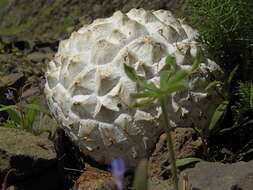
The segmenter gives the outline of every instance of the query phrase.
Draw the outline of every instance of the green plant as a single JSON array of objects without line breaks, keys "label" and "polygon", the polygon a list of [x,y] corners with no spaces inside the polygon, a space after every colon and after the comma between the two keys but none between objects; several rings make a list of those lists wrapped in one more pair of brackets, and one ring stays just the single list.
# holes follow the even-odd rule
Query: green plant
[{"label": "green plant", "polygon": [[221,132],[224,132],[230,130],[236,129],[240,127],[248,126],[253,123],[252,115],[253,111],[253,83],[251,82],[239,82],[238,86],[237,87],[236,93],[235,93],[239,100],[240,101],[237,101],[235,105],[232,105],[231,109],[232,109],[234,116],[234,121],[233,125],[229,128],[222,129]]},{"label": "green plant", "polygon": [[223,99],[224,100],[216,109],[211,119],[209,126],[205,135],[206,137],[211,134],[216,132],[216,131],[220,129],[217,129],[218,125],[217,126],[218,121],[222,120],[224,117],[227,111],[228,106],[230,101],[230,96],[225,96],[219,92],[218,87],[219,86],[223,86],[228,92],[231,87],[231,83],[238,69],[239,65],[237,65],[232,71],[229,76],[224,82],[220,81],[213,81],[209,83],[205,89],[207,91],[211,88],[215,88],[217,95],[220,95]]},{"label": "green plant", "polygon": [[1,37],[0,39],[0,54],[12,54],[19,57],[22,57],[23,53],[18,47],[16,47],[14,43],[8,40],[1,40]]},{"label": "green plant", "polygon": [[[252,52],[253,32],[253,17],[251,13],[253,6],[253,1],[249,0],[189,0],[187,4],[188,9],[191,13],[190,19],[192,24],[200,32],[199,41],[206,46],[206,48],[215,61],[221,66],[227,75],[225,82],[218,81],[214,81],[209,84],[206,89],[207,90],[214,87],[218,90],[220,84],[229,93],[224,95],[217,90],[217,92],[224,100],[217,108],[213,115],[209,126],[203,135],[202,133],[202,139],[206,140],[206,145],[217,136],[230,135],[231,138],[238,138],[238,134],[234,133],[237,129],[242,130],[247,130],[246,128],[242,129],[242,127],[249,126],[253,123],[250,106],[252,101],[249,99],[251,92],[251,87],[252,81],[251,77],[253,73],[252,62],[253,56]],[[224,143],[217,146],[225,147]],[[242,97],[247,97],[245,102]]]},{"label": "green plant", "polygon": [[144,160],[141,160],[137,167],[136,172],[135,170],[135,175],[133,185],[133,190],[147,190],[148,184],[148,160],[146,159],[142,159]]},{"label": "green plant", "polygon": [[[183,166],[185,166],[189,164],[192,164],[193,163],[202,161],[202,159],[198,158],[190,157],[188,158],[180,159],[176,160],[176,167],[179,168]],[[170,169],[172,168],[172,165],[170,165],[165,168]]]},{"label": "green plant", "polygon": [[0,8],[2,8],[7,5],[8,1],[9,0],[0,0]]},{"label": "green plant", "polygon": [[38,113],[38,112],[42,112],[45,114],[50,114],[48,110],[43,107],[39,105],[37,99],[34,97],[29,104],[18,103],[14,105],[0,105],[0,112],[6,111],[8,114],[8,119],[4,122],[2,123],[3,127],[11,128],[15,128],[19,129],[26,130],[35,134],[35,135],[39,135],[41,131],[37,131],[33,130],[33,125],[35,120]]},{"label": "green plant", "polygon": [[[208,129],[208,133],[212,133],[213,134],[218,132],[221,133],[231,130],[236,128],[245,126],[253,122],[252,118],[248,114],[253,111],[253,86],[252,82],[239,82],[236,91],[235,95],[237,96],[238,101],[236,101],[233,105],[231,102],[231,96],[223,96],[224,100],[217,108],[213,115]],[[217,88],[217,85],[221,85],[226,86],[229,90],[231,87],[231,83],[237,70],[239,66],[238,64],[232,71],[229,76],[225,81],[226,82],[217,81],[210,82],[209,85],[204,89],[207,90],[211,88]],[[220,128],[220,126],[216,124],[224,119],[224,118],[226,114],[229,109],[232,109],[234,117],[233,121],[234,120],[232,125],[225,128]]]},{"label": "green plant", "polygon": [[250,49],[252,49],[253,35],[253,17],[251,13],[253,8],[253,0],[189,0],[187,4],[190,12],[191,12],[191,18],[190,18],[192,25],[196,27],[199,31],[200,35],[199,39],[202,43],[206,45],[208,49],[212,54],[220,65],[225,66],[226,70],[231,71],[231,67],[235,66],[236,64],[240,63],[241,67],[241,72],[248,73],[253,71],[248,61]]},{"label": "green plant", "polygon": [[[168,112],[167,103],[167,99],[168,95],[174,92],[186,90],[188,87],[183,80],[197,69],[199,65],[201,58],[201,53],[203,52],[199,49],[193,63],[191,70],[185,70],[179,71],[173,74],[171,70],[165,70],[160,73],[160,87],[158,87],[152,82],[147,83],[140,80],[140,79],[135,72],[134,68],[125,64],[124,65],[125,72],[131,80],[139,85],[144,88],[144,91],[140,93],[132,94],[132,97],[141,100],[134,103],[133,107],[138,107],[148,105],[153,103],[157,100],[160,102],[163,114],[164,122],[164,130],[166,134],[167,138],[167,144],[169,152],[170,157],[169,155],[172,170],[174,185],[174,189],[178,190],[178,177],[177,173],[176,160],[171,132],[172,129],[169,124]],[[174,57],[168,56],[166,60],[167,64],[175,65],[175,61]]]}]

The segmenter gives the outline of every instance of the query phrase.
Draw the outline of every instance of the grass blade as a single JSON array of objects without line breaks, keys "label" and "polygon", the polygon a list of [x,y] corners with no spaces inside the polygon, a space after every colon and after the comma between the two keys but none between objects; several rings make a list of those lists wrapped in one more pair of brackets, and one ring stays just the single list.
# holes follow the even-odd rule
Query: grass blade
[{"label": "grass blade", "polygon": [[[185,158],[177,160],[176,161],[176,165],[177,167],[181,167],[195,162],[199,162],[203,160],[199,158],[189,157],[191,158]],[[170,165],[165,168],[167,169],[171,169],[171,165]]]},{"label": "grass blade", "polygon": [[25,111],[24,119],[25,127],[29,129],[30,129],[34,126],[32,126],[35,120],[36,116],[38,112],[38,110],[33,109],[29,109],[29,111],[28,109],[26,113]]},{"label": "grass blade", "polygon": [[197,54],[193,62],[193,63],[192,67],[191,72],[194,72],[197,68],[198,70],[199,64],[200,64],[203,53],[204,52],[200,49],[202,48],[198,48],[197,50]]},{"label": "grass blade", "polygon": [[146,99],[139,102],[134,103],[132,106],[135,107],[141,107],[147,105],[148,105],[154,102],[156,98],[154,97],[152,98],[146,98]]},{"label": "grass blade", "polygon": [[168,81],[171,74],[171,71],[165,70],[166,71],[162,71],[160,75],[160,86],[161,90],[166,88],[167,86]]},{"label": "grass blade", "polygon": [[158,93],[160,92],[160,89],[156,87],[156,85],[152,82],[147,83],[140,81],[139,84],[145,88],[151,91]]},{"label": "grass blade", "polygon": [[172,76],[168,81],[167,86],[172,85],[175,83],[179,82],[189,75],[190,73],[190,72],[186,70],[181,70],[183,71],[180,71],[176,73],[174,73],[176,74]]},{"label": "grass blade", "polygon": [[182,82],[179,82],[173,85],[168,86],[167,89],[166,88],[163,92],[166,94],[169,94],[175,92],[185,90],[189,87],[188,86],[186,83]]},{"label": "grass blade", "polygon": [[228,80],[226,82],[229,86],[231,82],[234,77],[235,74],[239,67],[239,65],[235,66],[235,67],[231,72],[229,75]]},{"label": "grass blade", "polygon": [[145,158],[144,160],[141,160],[140,163],[139,163],[135,173],[134,181],[133,186],[133,190],[147,190],[148,186],[148,162]]},{"label": "grass blade", "polygon": [[144,98],[153,97],[157,94],[155,94],[151,92],[147,91],[148,92],[139,93],[135,93],[131,94],[131,97],[134,98],[138,99],[139,98]]},{"label": "grass blade", "polygon": [[21,126],[18,124],[10,120],[7,121],[3,123],[2,122],[2,126],[6,128],[10,128],[21,129]]},{"label": "grass blade", "polygon": [[0,113],[2,111],[13,110],[17,109],[18,106],[14,105],[4,106],[6,105],[0,105],[2,108],[0,108]]},{"label": "grass blade", "polygon": [[13,121],[14,122],[19,125],[21,125],[22,118],[21,114],[18,110],[14,109],[8,109],[10,110],[6,110],[8,114],[9,120]]},{"label": "grass blade", "polygon": [[24,107],[28,109],[30,109],[42,112],[46,114],[50,114],[49,110],[46,109],[42,106],[35,104],[24,104],[26,105],[21,105]]},{"label": "grass blade", "polygon": [[225,83],[222,82],[220,81],[213,81],[209,83],[205,89],[205,91],[206,91],[211,88],[217,85],[221,85]]},{"label": "grass blade", "polygon": [[211,121],[209,127],[209,131],[212,131],[216,125],[217,123],[225,113],[229,102],[227,101],[225,101],[221,103],[216,109],[211,119]]},{"label": "grass blade", "polygon": [[222,133],[226,132],[231,131],[240,127],[244,127],[248,125],[253,124],[253,120],[248,120],[250,121],[246,121],[245,123],[238,123],[233,125],[232,127],[223,129],[219,132]]}]

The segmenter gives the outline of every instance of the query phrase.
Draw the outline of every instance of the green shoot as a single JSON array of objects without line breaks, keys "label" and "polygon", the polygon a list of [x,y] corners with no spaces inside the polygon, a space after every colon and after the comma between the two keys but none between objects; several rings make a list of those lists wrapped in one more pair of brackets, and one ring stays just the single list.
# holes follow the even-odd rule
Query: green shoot
[{"label": "green shoot", "polygon": [[[189,157],[191,158],[185,158],[177,160],[176,161],[176,165],[178,168],[183,166],[187,166],[186,165],[202,161],[202,159],[193,157]],[[171,165],[170,165],[165,168],[167,169],[171,169]]]},{"label": "green shoot", "polygon": [[135,173],[134,181],[133,186],[133,190],[147,190],[148,182],[148,162],[145,158],[144,160],[141,160],[140,163],[139,163]]},{"label": "green shoot", "polygon": [[[153,82],[149,83],[141,81],[137,75],[135,71],[131,66],[124,64],[125,73],[131,80],[139,85],[145,89],[143,92],[131,95],[133,96],[131,97],[142,100],[136,102],[133,106],[138,107],[142,106],[149,105],[155,102],[155,100],[159,100],[162,109],[164,120],[164,130],[166,134],[167,138],[167,144],[169,152],[170,158],[171,167],[173,176],[174,186],[175,190],[179,190],[178,183],[178,177],[176,163],[176,158],[174,150],[173,141],[171,135],[171,131],[172,129],[169,123],[167,98],[169,94],[180,91],[186,90],[188,87],[184,80],[187,77],[198,68],[201,58],[201,51],[198,50],[198,52],[193,64],[191,70],[185,70],[179,71],[173,74],[171,70],[165,70],[160,73],[160,85],[158,88]],[[166,63],[171,65],[175,68],[177,67],[174,57],[168,56],[166,59]]]},{"label": "green shoot", "polygon": [[39,112],[41,112],[45,114],[50,114],[48,110],[38,104],[37,100],[34,97],[31,102],[30,104],[20,104],[5,106],[7,105],[0,105],[0,112],[5,111],[8,113],[8,120],[3,123],[3,126],[6,127],[11,128],[15,128],[29,131],[30,132],[34,133],[33,129],[33,125],[35,120],[38,113]]}]

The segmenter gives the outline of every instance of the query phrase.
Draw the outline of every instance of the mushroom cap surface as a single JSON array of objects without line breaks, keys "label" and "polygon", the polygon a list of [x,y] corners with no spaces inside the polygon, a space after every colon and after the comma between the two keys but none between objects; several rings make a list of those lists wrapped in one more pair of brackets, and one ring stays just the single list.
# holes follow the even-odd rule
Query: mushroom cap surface
[{"label": "mushroom cap surface", "polygon": [[[54,58],[49,64],[46,74],[46,80],[45,91],[49,107],[57,119],[61,122],[64,129],[70,138],[83,152],[102,164],[110,164],[112,160],[120,157],[124,159],[128,167],[134,167],[144,157],[149,155],[163,129],[163,125],[161,117],[161,109],[158,103],[149,106],[138,108],[130,107],[134,101],[131,96],[132,93],[137,93],[143,90],[126,76],[123,65],[125,63],[135,68],[138,76],[145,81],[152,81],[159,85],[159,74],[165,69],[170,69],[170,65],[166,64],[165,60],[168,55],[175,57],[177,67],[176,72],[184,69],[190,70],[199,45],[196,41],[198,33],[183,21],[174,17],[171,12],[166,10],[148,11],[141,9],[133,9],[125,14],[117,10],[110,18],[98,19],[89,25],[84,26],[71,34],[70,38],[60,42],[59,48]],[[199,70],[189,76],[186,81],[189,86],[188,90],[171,94],[168,98],[169,119],[171,127],[207,127],[214,110],[221,101],[213,90],[205,91],[204,89],[213,77],[218,78],[224,75],[219,66],[208,58],[203,58]]]}]

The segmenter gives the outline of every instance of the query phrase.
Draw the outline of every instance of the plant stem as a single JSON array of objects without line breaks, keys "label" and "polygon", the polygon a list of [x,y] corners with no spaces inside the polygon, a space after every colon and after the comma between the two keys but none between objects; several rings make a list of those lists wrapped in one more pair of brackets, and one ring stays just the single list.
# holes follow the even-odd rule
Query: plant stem
[{"label": "plant stem", "polygon": [[172,171],[174,186],[175,190],[179,190],[178,183],[178,179],[176,163],[175,153],[172,139],[171,134],[171,128],[169,124],[168,111],[166,101],[166,97],[162,97],[159,99],[161,104],[164,120],[165,124],[164,129],[167,136],[167,143],[169,154],[170,162],[172,166]]}]

